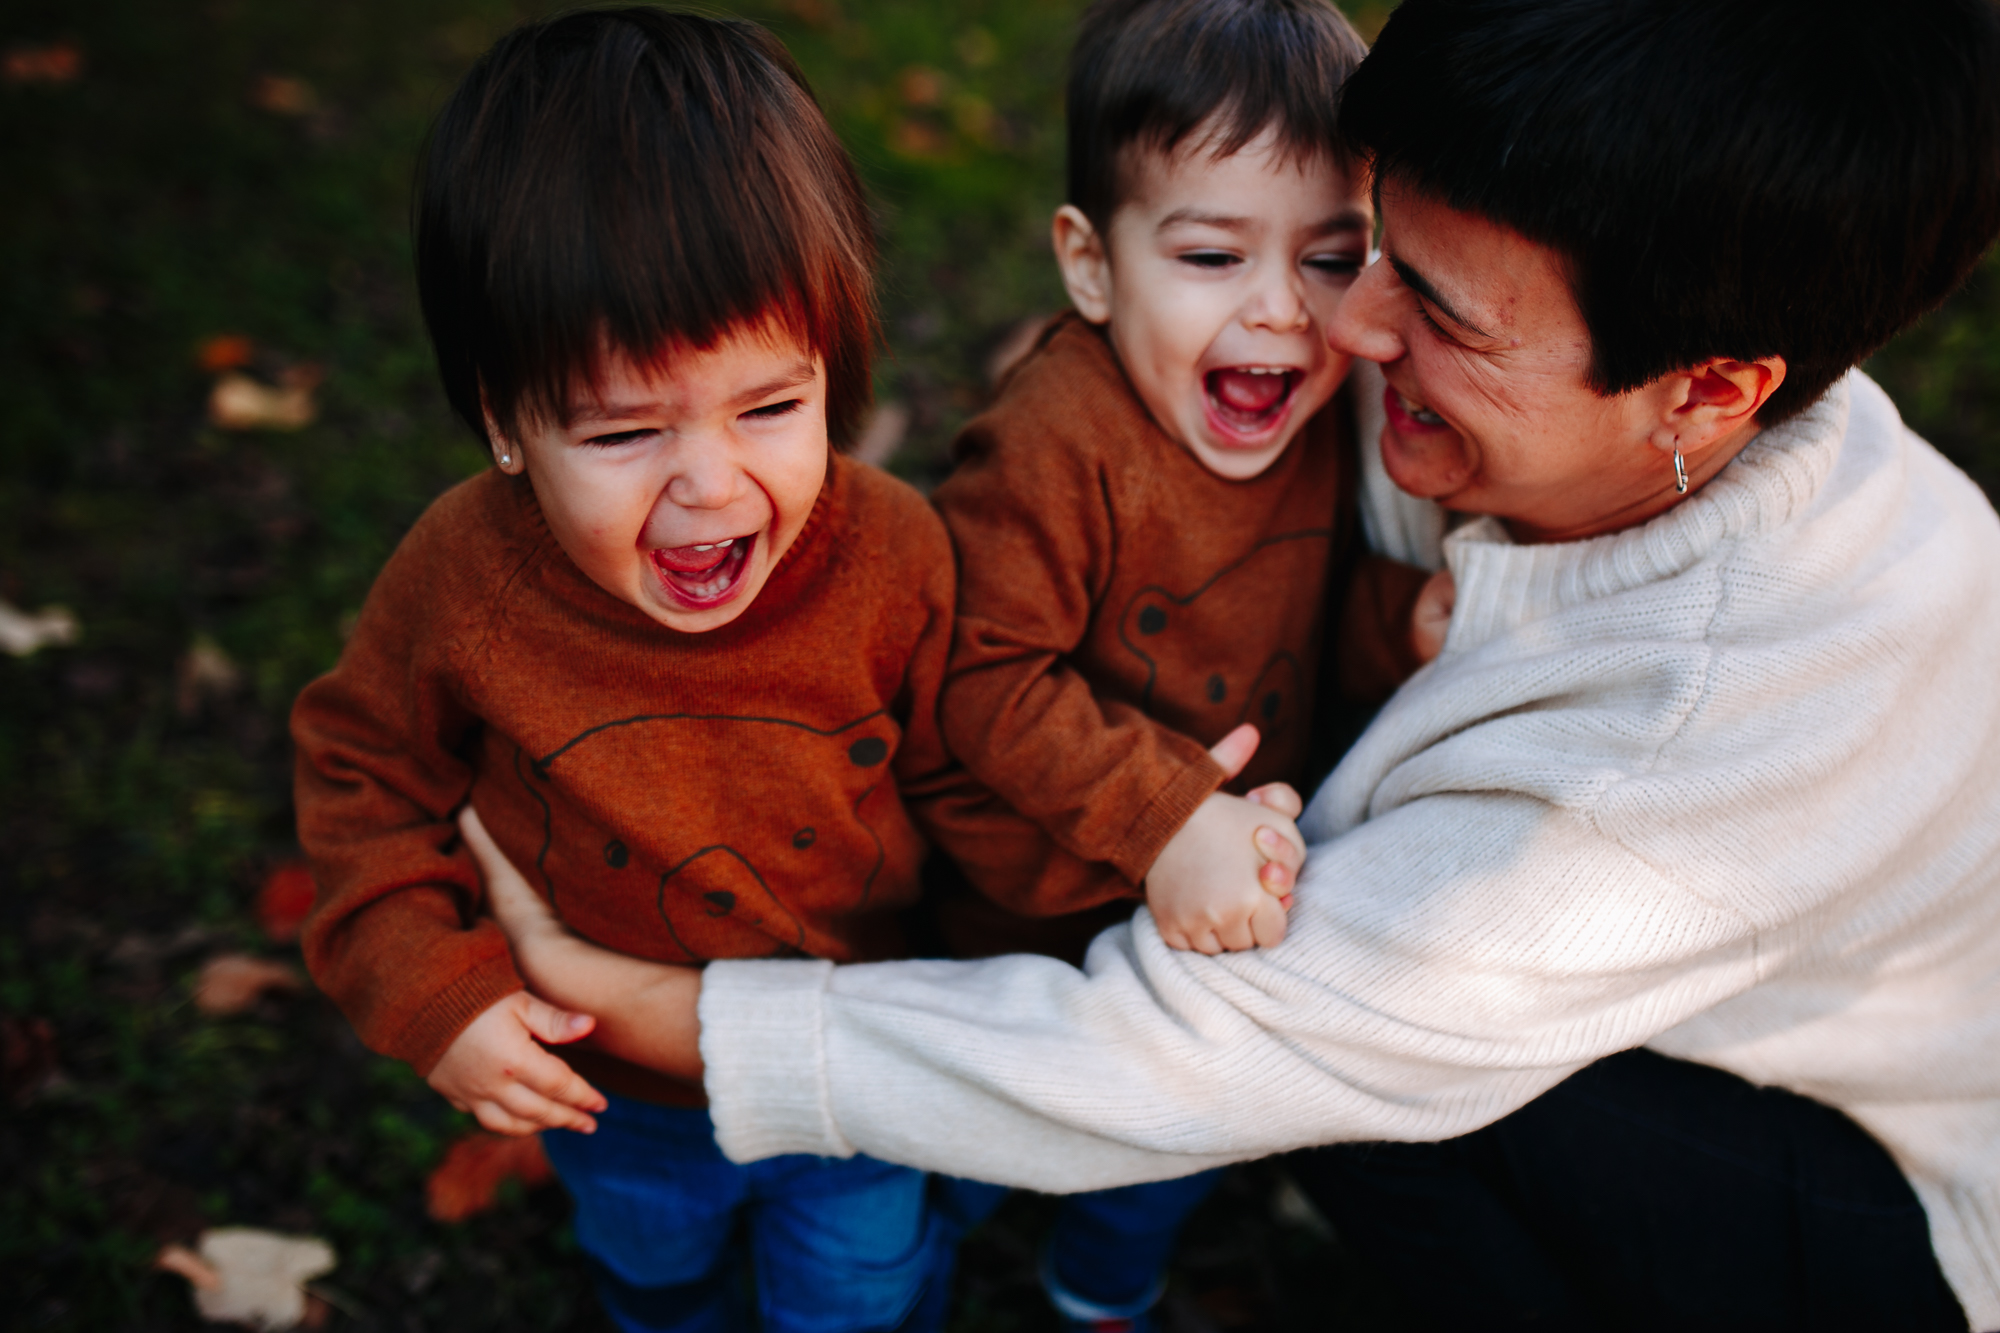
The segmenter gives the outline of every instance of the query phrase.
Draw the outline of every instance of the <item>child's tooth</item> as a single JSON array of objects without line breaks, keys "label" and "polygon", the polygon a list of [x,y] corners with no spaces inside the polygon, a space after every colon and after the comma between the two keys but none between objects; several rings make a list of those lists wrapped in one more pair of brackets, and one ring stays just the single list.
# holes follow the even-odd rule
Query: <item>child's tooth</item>
[{"label": "child's tooth", "polygon": [[726,539],[715,544],[718,547],[725,548],[731,546],[735,539]]}]

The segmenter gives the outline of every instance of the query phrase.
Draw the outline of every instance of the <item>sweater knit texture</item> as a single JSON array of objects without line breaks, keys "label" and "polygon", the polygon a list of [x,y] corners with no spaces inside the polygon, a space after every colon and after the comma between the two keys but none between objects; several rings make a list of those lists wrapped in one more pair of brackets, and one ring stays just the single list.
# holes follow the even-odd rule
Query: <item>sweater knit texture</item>
[{"label": "sweater knit texture", "polygon": [[[1260,728],[1260,748],[1230,790],[1300,778],[1306,760],[1332,576],[1357,572],[1349,549],[1354,519],[1354,452],[1344,397],[1316,414],[1266,472],[1243,481],[1220,478],[1161,430],[1129,383],[1103,333],[1072,313],[1057,320],[1009,378],[994,406],[968,426],[956,442],[957,469],[934,495],[959,555],[960,579],[952,660],[939,714],[950,748],[980,782],[1022,818],[1029,849],[1045,834],[1078,859],[1118,872],[1093,878],[1046,874],[1046,857],[995,854],[991,835],[971,843],[941,828],[941,840],[983,892],[1014,911],[1046,916],[1133,894],[1165,844],[1225,778],[1206,749],[1244,721]],[[1413,669],[1408,614],[1423,571],[1370,560],[1356,574],[1366,586],[1343,602],[1357,612],[1342,663],[1360,691],[1384,696]]]},{"label": "sweater knit texture", "polygon": [[[1096,940],[1082,972],[1040,957],[834,969],[820,963],[718,964],[704,982],[702,1043],[720,1143],[739,1161],[779,1152],[853,1152],[1060,1192],[1159,1178],[1314,1143],[1449,1138],[1500,1119],[1598,1057],[1643,1044],[1835,1105],[1885,1143],[1925,1204],[1939,1261],[1975,1328],[2000,1328],[2000,623],[2000,521],[1979,489],[1903,425],[1885,394],[1857,370],[1806,413],[1759,436],[1709,484],[1649,523],[1588,541],[1520,547],[1484,518],[1443,540],[1459,593],[1444,653],[1393,698],[1315,797],[1302,824],[1313,847],[1282,946],[1213,958],[1165,949],[1145,912]],[[1438,528],[1377,490],[1370,533],[1403,541]]]},{"label": "sweater knit texture", "polygon": [[[293,713],[300,831],[320,892],[303,941],[309,968],[373,1048],[427,1070],[472,1017],[522,985],[497,927],[477,915],[481,881],[450,820],[469,797],[501,847],[580,935],[624,953],[671,963],[775,955],[851,960],[897,956],[905,950],[898,913],[916,898],[923,843],[904,804],[940,797],[957,782],[935,726],[935,703],[948,655],[954,570],[943,525],[915,491],[879,472],[836,457],[806,525],[751,606],[729,625],[699,635],[673,631],[594,585],[559,548],[526,481],[489,471],[451,490],[417,522],[379,577],[337,667],[302,693]],[[564,1047],[565,1059],[606,1086],[662,1101],[699,1100],[696,1092],[585,1049]]]}]

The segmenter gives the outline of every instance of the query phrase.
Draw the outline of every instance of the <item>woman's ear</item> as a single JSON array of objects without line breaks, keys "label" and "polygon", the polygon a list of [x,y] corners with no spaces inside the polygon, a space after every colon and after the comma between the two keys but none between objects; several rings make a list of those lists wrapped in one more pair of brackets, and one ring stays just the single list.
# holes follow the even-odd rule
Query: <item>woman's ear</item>
[{"label": "woman's ear", "polygon": [[1086,215],[1073,205],[1064,204],[1056,211],[1052,223],[1052,243],[1068,294],[1079,313],[1092,324],[1103,324],[1111,317],[1112,297],[1108,258],[1103,239]]},{"label": "woman's ear", "polygon": [[1786,363],[1782,357],[1775,356],[1749,361],[1719,358],[1667,376],[1660,384],[1665,396],[1662,415],[1651,441],[1664,454],[1678,450],[1691,465],[1718,447],[1742,435],[1786,377]]}]

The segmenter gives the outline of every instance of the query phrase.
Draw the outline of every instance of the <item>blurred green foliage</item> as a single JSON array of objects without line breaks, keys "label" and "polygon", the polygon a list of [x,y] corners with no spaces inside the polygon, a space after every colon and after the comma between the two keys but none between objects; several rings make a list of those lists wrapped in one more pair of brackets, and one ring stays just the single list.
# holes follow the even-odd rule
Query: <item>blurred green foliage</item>
[{"label": "blurred green foliage", "polygon": [[[537,5],[488,0],[367,0],[304,7],[237,0],[11,0],[0,12],[0,55],[73,47],[82,71],[71,81],[0,81],[0,600],[30,609],[66,603],[84,626],[78,645],[0,661],[0,1017],[11,1045],[0,1131],[0,1260],[15,1328],[91,1330],[194,1327],[184,1282],[147,1268],[159,1244],[223,1222],[323,1233],[343,1255],[323,1289],[338,1327],[454,1330],[596,1327],[559,1196],[543,1191],[457,1227],[424,1218],[420,1183],[448,1140],[466,1127],[407,1070],[368,1055],[324,1002],[272,1000],[237,1018],[205,1019],[187,1001],[194,968],[220,949],[272,952],[247,910],[265,869],[293,853],[285,715],[296,689],[330,664],[376,570],[424,504],[483,460],[437,394],[409,279],[406,189],[425,124],[471,58]],[[1076,6],[1071,0],[795,0],[741,7],[779,31],[806,69],[878,201],[887,337],[879,394],[911,409],[897,469],[919,481],[939,474],[950,433],[983,401],[986,358],[1020,322],[1062,303],[1044,238],[1061,187],[1060,75]],[[1270,1218],[1271,1176],[1233,1182],[1179,1280],[1219,1324],[1388,1326],[1379,1297],[1321,1238]],[[1990,486],[2000,481],[2000,276],[1993,266],[1875,364],[1913,422]],[[269,378],[308,362],[326,368],[317,422],[295,433],[226,433],[206,424],[203,344],[224,333],[252,340],[251,371]],[[965,1330],[1025,1327],[1042,1320],[1022,1243],[1003,1226],[969,1250]],[[49,1021],[53,1050],[37,1055],[32,1019]],[[1371,33],[1388,6],[1355,9]]]}]

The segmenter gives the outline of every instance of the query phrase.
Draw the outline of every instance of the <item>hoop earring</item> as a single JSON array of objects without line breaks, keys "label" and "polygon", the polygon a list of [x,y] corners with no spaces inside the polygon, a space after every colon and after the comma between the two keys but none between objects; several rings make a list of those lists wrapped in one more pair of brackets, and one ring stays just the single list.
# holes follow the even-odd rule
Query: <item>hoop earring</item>
[{"label": "hoop earring", "polygon": [[1675,474],[1675,481],[1677,493],[1684,495],[1688,492],[1689,482],[1680,450],[1676,447],[1673,451],[1673,463]]}]

